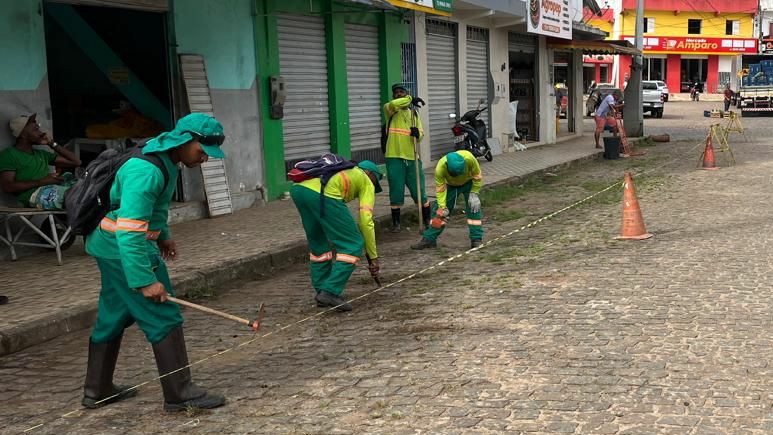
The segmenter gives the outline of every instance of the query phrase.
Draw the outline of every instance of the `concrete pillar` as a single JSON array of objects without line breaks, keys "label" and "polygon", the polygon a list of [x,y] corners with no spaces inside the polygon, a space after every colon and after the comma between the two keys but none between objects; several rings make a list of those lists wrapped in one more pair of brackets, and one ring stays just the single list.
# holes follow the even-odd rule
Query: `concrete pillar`
[{"label": "concrete pillar", "polygon": [[[427,91],[429,88],[428,82],[427,61],[427,43],[426,39],[425,22],[426,14],[421,12],[417,12],[413,23],[414,25],[416,56],[417,77],[418,87],[424,93],[423,98],[428,98]],[[420,147],[420,153],[424,167],[428,167],[432,166],[430,149],[431,137],[432,132],[429,127],[429,116],[428,107],[419,111],[425,134]]]},{"label": "concrete pillar", "polygon": [[667,75],[666,82],[670,92],[673,93],[681,93],[681,59],[680,55],[676,54],[669,54],[667,57]]},{"label": "concrete pillar", "polygon": [[583,135],[583,119],[584,115],[583,102],[584,89],[583,82],[583,55],[581,50],[573,50],[573,58],[574,78],[573,83],[569,84],[570,90],[573,94],[573,112],[574,116],[573,121],[575,134]]},{"label": "concrete pillar", "polygon": [[555,118],[555,90],[553,86],[553,50],[547,48],[546,39],[544,36],[539,36],[537,59],[539,75],[537,86],[537,90],[536,101],[538,105],[539,141],[545,144],[556,143]]},{"label": "concrete pillar", "polygon": [[710,93],[714,93],[718,91],[718,79],[719,57],[718,55],[709,55],[708,59],[708,63],[707,80],[705,92]]}]

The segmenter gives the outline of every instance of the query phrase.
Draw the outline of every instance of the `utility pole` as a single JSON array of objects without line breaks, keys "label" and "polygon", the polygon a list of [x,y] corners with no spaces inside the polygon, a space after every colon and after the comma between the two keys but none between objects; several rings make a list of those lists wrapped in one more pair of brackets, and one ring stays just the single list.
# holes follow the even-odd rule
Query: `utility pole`
[{"label": "utility pole", "polygon": [[[634,137],[640,137],[644,135],[643,120],[642,81],[643,56],[640,54],[633,57],[630,75],[624,94],[625,95],[624,120],[627,135]],[[643,51],[643,26],[644,0],[637,0],[637,9],[635,29],[635,46],[639,51]]]}]

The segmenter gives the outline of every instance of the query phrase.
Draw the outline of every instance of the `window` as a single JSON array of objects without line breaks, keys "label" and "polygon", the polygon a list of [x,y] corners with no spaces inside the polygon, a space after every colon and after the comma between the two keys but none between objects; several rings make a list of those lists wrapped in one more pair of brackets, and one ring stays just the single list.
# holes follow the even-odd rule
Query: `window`
[{"label": "window", "polygon": [[644,17],[644,23],[643,27],[644,29],[644,33],[651,33],[655,32],[655,18],[649,17]]},{"label": "window", "polygon": [[688,34],[701,34],[701,30],[702,20],[698,19],[689,19],[688,22]]},{"label": "window", "polygon": [[740,21],[736,20],[726,20],[726,35],[740,35]]}]

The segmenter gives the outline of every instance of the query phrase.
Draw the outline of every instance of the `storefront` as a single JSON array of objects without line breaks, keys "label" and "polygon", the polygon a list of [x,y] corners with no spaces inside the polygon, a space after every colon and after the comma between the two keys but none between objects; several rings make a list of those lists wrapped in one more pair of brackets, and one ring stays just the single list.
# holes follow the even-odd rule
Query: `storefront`
[{"label": "storefront", "polygon": [[508,32],[509,65],[509,97],[511,110],[515,112],[516,124],[516,130],[524,142],[539,141],[538,110],[538,102],[536,98],[536,87],[539,80],[537,64],[538,60],[537,52],[538,44],[535,36],[512,32]]},{"label": "storefront", "polygon": [[584,90],[587,92],[592,82],[598,83],[609,83],[610,78],[610,69],[614,62],[614,55],[583,55],[583,78]]}]

